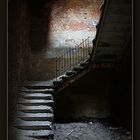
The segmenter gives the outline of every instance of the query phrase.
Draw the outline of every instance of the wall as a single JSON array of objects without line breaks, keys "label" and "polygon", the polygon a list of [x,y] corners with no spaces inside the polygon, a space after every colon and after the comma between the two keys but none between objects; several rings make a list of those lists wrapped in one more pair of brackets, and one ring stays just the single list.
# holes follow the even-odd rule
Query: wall
[{"label": "wall", "polygon": [[131,53],[132,47],[132,42],[130,41],[127,45],[126,49],[123,54],[123,57],[120,59],[118,68],[113,72],[114,74],[114,79],[112,83],[111,91],[110,95],[111,101],[110,99],[111,105],[111,113],[113,118],[120,121],[120,123],[129,128],[132,128],[132,110],[133,106],[132,101],[133,92],[132,85],[133,80],[132,77],[132,51]]},{"label": "wall", "polygon": [[19,85],[22,81],[26,80],[28,76],[29,66],[29,41],[30,23],[30,14],[27,1],[25,0],[19,0],[21,1],[15,0],[13,0],[9,2],[8,15],[8,83],[9,89],[8,93],[9,97],[9,109],[14,108],[15,106],[16,99],[17,95],[17,89]]},{"label": "wall", "polygon": [[103,118],[110,117],[110,100],[109,96],[110,90],[111,81],[112,71],[107,69],[96,69],[94,70],[74,83],[72,85],[61,92],[55,95],[55,110],[54,110],[56,118],[55,117],[56,121],[66,121],[74,119],[95,118]]},{"label": "wall", "polygon": [[96,29],[95,26],[97,23],[98,22],[100,13],[99,8],[99,1],[93,0],[58,0],[53,6],[51,16],[51,20],[49,38],[50,42],[50,48],[73,47],[78,44],[83,40],[81,39],[86,39],[89,35],[91,43],[96,33]]},{"label": "wall", "polygon": [[30,75],[27,80],[46,80],[50,77],[48,76],[54,74],[50,72],[56,71],[54,70],[55,64],[55,58],[56,56],[61,54],[63,50],[69,47],[73,47],[84,39],[86,39],[89,35],[90,37],[90,45],[92,48],[92,41],[94,38],[96,31],[95,26],[99,19],[100,12],[99,11],[99,1],[93,0],[56,0],[49,2],[45,1],[42,3],[35,0],[30,4],[32,13],[31,24],[30,46],[31,50],[30,59]]}]

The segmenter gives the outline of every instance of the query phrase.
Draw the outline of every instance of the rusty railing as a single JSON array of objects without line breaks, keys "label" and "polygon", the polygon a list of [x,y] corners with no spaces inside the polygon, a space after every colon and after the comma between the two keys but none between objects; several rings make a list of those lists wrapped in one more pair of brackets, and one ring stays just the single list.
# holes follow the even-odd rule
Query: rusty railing
[{"label": "rusty railing", "polygon": [[55,77],[58,77],[63,74],[67,71],[72,70],[72,68],[78,64],[83,61],[88,57],[89,57],[90,53],[91,53],[91,49],[89,41],[89,36],[87,39],[83,40],[80,44],[75,46],[76,47],[70,48],[69,48],[62,53],[64,54],[59,55],[61,56],[56,57],[55,68]]}]

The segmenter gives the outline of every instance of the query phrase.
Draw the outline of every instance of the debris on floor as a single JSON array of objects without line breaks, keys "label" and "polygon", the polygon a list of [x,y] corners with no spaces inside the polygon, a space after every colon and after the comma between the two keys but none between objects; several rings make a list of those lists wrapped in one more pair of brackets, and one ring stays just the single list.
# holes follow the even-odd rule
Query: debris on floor
[{"label": "debris on floor", "polygon": [[81,123],[83,122],[79,123],[55,123],[54,126],[54,140],[130,140],[132,139],[131,132],[122,127],[105,125],[104,123],[98,122]]}]

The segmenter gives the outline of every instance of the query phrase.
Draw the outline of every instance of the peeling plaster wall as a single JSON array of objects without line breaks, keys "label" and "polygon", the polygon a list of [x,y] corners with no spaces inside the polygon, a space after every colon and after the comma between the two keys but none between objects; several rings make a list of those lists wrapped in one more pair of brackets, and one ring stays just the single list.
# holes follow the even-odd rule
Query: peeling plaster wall
[{"label": "peeling plaster wall", "polygon": [[[55,1],[43,3],[42,7],[38,8],[38,12],[37,13],[35,9],[33,16],[32,14],[31,35],[30,45],[32,52],[31,50],[30,61],[30,75],[29,80],[47,80],[50,73],[50,72],[54,71],[54,57],[56,57],[56,55],[61,54],[63,50],[69,47],[73,47],[77,44],[78,44],[83,40],[81,39],[86,39],[89,35],[90,37],[90,45],[92,48],[92,40],[94,39],[96,31],[95,26],[99,19],[100,13],[99,9],[99,5],[100,1],[96,0],[53,0]],[[34,51],[37,50],[36,52]]]},{"label": "peeling plaster wall", "polygon": [[55,2],[52,9],[51,18],[51,20],[49,36],[49,45],[50,49],[53,48],[60,48],[73,47],[78,44],[83,40],[81,39],[86,39],[89,35],[90,39],[90,44],[94,38],[96,33],[96,29],[95,26],[97,23],[98,22],[100,13],[99,8],[99,1],[93,0],[58,0],[56,4]]}]

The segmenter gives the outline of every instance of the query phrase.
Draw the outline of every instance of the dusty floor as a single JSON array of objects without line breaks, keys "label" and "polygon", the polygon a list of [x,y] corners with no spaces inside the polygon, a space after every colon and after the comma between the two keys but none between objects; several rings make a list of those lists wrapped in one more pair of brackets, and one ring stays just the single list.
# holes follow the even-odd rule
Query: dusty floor
[{"label": "dusty floor", "polygon": [[55,132],[54,130],[55,135],[54,136],[54,140],[130,140],[132,139],[131,132],[123,128],[124,127],[113,126],[99,122],[89,122],[87,123],[56,123],[55,122],[54,127]]}]

